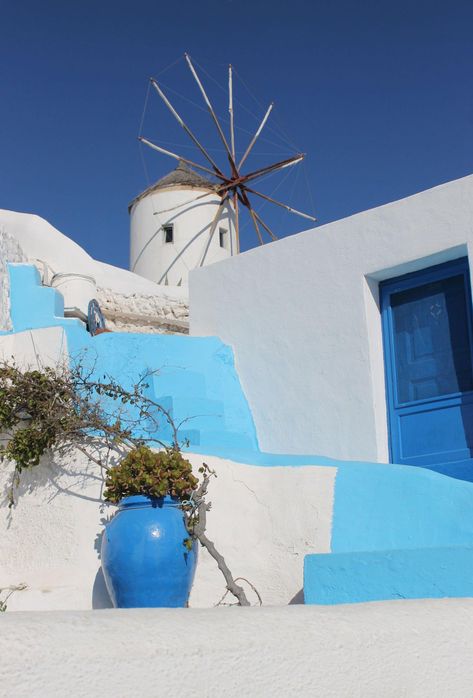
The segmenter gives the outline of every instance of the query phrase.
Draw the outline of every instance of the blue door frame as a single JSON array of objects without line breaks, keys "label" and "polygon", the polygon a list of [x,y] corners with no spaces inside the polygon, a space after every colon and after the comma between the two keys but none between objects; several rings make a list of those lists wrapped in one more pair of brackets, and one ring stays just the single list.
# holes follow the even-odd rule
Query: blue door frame
[{"label": "blue door frame", "polygon": [[473,481],[473,364],[472,359],[473,333],[471,291],[467,257],[385,281],[380,284],[380,289],[385,365],[390,455],[391,462],[425,467],[455,477]]}]

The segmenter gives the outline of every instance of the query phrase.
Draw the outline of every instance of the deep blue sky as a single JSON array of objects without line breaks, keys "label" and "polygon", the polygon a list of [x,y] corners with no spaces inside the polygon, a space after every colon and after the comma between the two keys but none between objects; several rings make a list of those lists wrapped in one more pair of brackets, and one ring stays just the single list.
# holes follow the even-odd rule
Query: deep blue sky
[{"label": "deep blue sky", "polygon": [[[294,169],[277,191],[277,196],[311,213],[313,207],[322,224],[473,172],[473,3],[469,0],[327,1],[189,0],[170,1],[0,0],[0,208],[38,213],[86,248],[94,257],[122,266],[128,266],[128,202],[148,184],[137,139],[150,74],[156,76],[186,51],[202,66],[204,82],[221,115],[226,116],[223,90],[230,61],[251,91],[239,79],[235,81],[237,122],[244,130],[237,131],[238,149],[243,150],[264,109],[252,97],[254,93],[263,105],[275,99],[275,117],[248,165],[257,166],[293,152],[280,135],[281,124],[287,139],[308,154],[304,167]],[[201,101],[182,59],[161,75],[162,82],[184,97],[170,95],[203,142],[214,148],[215,157],[222,158],[209,117],[194,105]],[[194,159],[198,157],[153,92],[149,98],[142,133]],[[267,205],[261,213],[281,236],[310,226],[307,222]],[[143,155],[152,180],[172,169],[175,162],[148,150]],[[242,235],[244,249],[255,244],[255,234],[247,226]],[[270,194],[281,178],[267,180],[264,190]]]}]

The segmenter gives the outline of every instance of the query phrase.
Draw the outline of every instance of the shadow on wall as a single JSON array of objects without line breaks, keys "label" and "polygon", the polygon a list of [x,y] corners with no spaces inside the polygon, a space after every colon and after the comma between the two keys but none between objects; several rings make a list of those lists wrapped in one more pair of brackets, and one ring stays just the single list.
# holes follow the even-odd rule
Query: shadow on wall
[{"label": "shadow on wall", "polygon": [[300,605],[305,603],[304,596],[304,589],[302,588],[292,597],[288,603],[288,605]]},{"label": "shadow on wall", "polygon": [[97,572],[94,582],[92,592],[92,609],[103,609],[114,608],[107,590],[101,566]]}]

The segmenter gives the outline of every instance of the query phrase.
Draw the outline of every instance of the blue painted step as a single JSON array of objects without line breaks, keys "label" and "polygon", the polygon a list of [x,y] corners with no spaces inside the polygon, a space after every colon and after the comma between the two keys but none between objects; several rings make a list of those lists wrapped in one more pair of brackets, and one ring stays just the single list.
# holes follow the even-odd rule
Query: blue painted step
[{"label": "blue painted step", "polygon": [[152,376],[147,380],[154,395],[165,396],[171,395],[175,398],[198,398],[207,395],[207,386],[205,377],[202,373],[192,370],[188,370],[184,365],[183,367],[166,365],[159,368],[156,374]]},{"label": "blue painted step", "polygon": [[[167,353],[162,356],[163,362],[156,373],[144,379],[147,385],[145,393],[170,413],[174,422],[179,428],[179,441],[188,443],[189,447],[196,446],[213,450],[218,443],[220,448],[246,450],[255,448],[254,428],[248,424],[248,407],[246,401],[241,400],[239,393],[241,389],[233,367],[233,357],[229,349],[220,343],[216,345],[215,338],[208,338],[207,345],[210,352],[201,355],[205,338],[195,338],[187,337],[182,339],[187,343],[179,347],[189,350],[183,354],[171,356]],[[164,418],[160,418],[157,438],[163,441],[170,441],[172,437],[171,429]]]},{"label": "blue painted step", "polygon": [[318,604],[325,605],[399,599],[444,598],[473,597],[473,545],[471,546],[458,546],[342,553],[314,554],[305,556],[304,565],[304,598],[306,604]]},{"label": "blue painted step", "polygon": [[21,264],[9,264],[8,267],[12,297],[11,308],[11,320],[15,332],[54,326],[73,327],[84,327],[83,323],[74,318],[64,318],[64,300],[62,294],[50,287],[42,286],[39,272],[33,265]]},{"label": "blue painted step", "polygon": [[[171,335],[148,335],[133,333],[107,333],[94,337],[90,337],[80,320],[63,318],[64,307],[62,295],[52,288],[42,286],[39,273],[33,265],[9,264],[11,299],[11,315],[14,332],[56,326],[64,327],[71,359],[89,364],[95,380],[102,380],[108,376],[116,380],[127,389],[131,389],[150,372],[155,372],[146,379],[148,395],[156,401],[167,400],[176,421],[191,418],[182,425],[179,436],[209,453],[227,454],[230,449],[258,451],[256,434],[250,410],[235,370],[232,350],[216,337],[195,337]],[[135,435],[170,442],[171,430],[161,423],[158,431],[151,435],[145,424],[142,432],[138,429]],[[130,417],[137,419],[139,414],[130,405]]]},{"label": "blue painted step", "polygon": [[225,427],[224,412],[224,406],[222,401],[210,400],[205,397],[191,397],[187,398],[170,395],[160,396],[153,399],[170,413],[177,427],[182,421],[184,429],[201,430],[209,427],[214,429],[218,426],[222,431]]}]

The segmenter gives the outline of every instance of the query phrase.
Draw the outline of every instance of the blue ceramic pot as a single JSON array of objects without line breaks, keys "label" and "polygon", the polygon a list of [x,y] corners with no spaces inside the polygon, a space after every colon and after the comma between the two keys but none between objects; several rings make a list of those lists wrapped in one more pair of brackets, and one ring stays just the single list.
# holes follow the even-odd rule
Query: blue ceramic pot
[{"label": "blue ceramic pot", "polygon": [[145,607],[185,607],[191,590],[197,559],[197,548],[196,543],[189,552],[183,543],[188,536],[182,512],[176,499],[167,496],[161,499],[154,499],[143,496],[131,496],[121,500],[117,512],[104,531],[101,550],[101,562],[106,585],[114,606],[120,608]]}]

